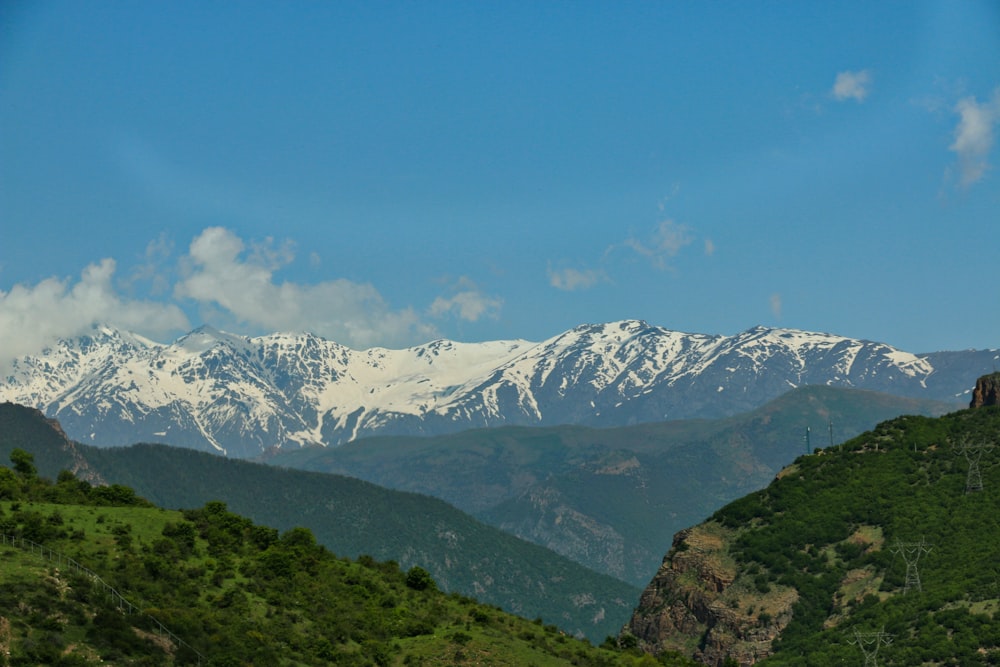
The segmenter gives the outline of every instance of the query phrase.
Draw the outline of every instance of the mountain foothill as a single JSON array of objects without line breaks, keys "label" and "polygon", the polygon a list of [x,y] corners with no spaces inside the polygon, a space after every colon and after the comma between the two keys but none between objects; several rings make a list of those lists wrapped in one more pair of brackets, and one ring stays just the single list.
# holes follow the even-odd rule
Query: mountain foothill
[{"label": "mountain foothill", "polygon": [[[44,588],[16,613],[0,614],[0,640],[14,664],[95,664],[105,658],[125,664],[514,664],[821,665],[867,661],[872,636],[888,664],[998,664],[1000,641],[996,509],[1000,374],[983,375],[1000,356],[997,350],[910,354],[880,343],[792,330],[757,328],[732,336],[685,334],[633,321],[579,327],[541,343],[516,340],[473,344],[438,341],[406,350],[355,351],[307,334],[242,337],[202,328],[166,346],[106,326],[16,361],[0,392],[0,455],[12,468],[0,470],[0,532],[87,561],[106,586],[141,601],[142,614],[121,620],[78,579],[11,549],[0,596],[25,598],[28,585]],[[907,555],[913,544],[929,544],[916,589]],[[315,607],[326,594],[352,601],[352,613]],[[148,639],[161,622],[181,630],[158,642]]]}]

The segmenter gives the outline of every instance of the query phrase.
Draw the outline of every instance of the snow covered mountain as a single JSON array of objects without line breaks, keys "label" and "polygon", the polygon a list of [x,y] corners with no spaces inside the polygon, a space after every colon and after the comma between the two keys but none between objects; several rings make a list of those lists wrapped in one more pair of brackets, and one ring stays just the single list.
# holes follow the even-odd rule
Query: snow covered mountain
[{"label": "snow covered mountain", "polygon": [[540,343],[518,340],[466,343],[441,340],[402,350],[375,348],[360,352],[310,334],[275,334],[249,338],[202,327],[167,345],[104,326],[85,336],[62,341],[38,355],[20,358],[0,385],[0,399],[38,408],[58,420],[75,440],[104,446],[158,441],[249,458],[269,448],[319,443],[333,445],[369,435],[436,434],[504,424],[547,425],[570,423],[605,426],[693,417],[719,417],[749,410],[799,385],[826,384],[962,403],[980,375],[989,371],[1000,357],[998,350],[912,354],[884,344],[819,333],[757,327],[734,336],[679,333],[636,320],[581,326]]}]

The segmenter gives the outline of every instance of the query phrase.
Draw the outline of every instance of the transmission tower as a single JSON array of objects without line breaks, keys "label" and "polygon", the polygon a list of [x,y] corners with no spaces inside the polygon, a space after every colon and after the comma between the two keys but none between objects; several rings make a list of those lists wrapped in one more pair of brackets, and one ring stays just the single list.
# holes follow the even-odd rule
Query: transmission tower
[{"label": "transmission tower", "polygon": [[955,446],[965,457],[969,465],[967,477],[966,494],[983,491],[983,483],[979,465],[982,456],[985,451],[992,449],[993,445],[985,443],[978,443],[974,444],[964,440],[962,444]]},{"label": "transmission tower", "polygon": [[933,547],[927,544],[922,537],[920,542],[912,543],[904,543],[897,540],[894,546],[890,550],[893,554],[897,553],[901,554],[906,564],[906,576],[903,591],[904,594],[911,590],[922,591],[918,568],[918,562],[921,555],[928,553]]},{"label": "transmission tower", "polygon": [[854,631],[855,639],[849,643],[857,645],[862,651],[865,657],[865,667],[878,667],[877,656],[880,646],[886,646],[892,643],[893,635],[884,632],[884,627],[881,631],[870,633],[863,633],[857,630]]}]

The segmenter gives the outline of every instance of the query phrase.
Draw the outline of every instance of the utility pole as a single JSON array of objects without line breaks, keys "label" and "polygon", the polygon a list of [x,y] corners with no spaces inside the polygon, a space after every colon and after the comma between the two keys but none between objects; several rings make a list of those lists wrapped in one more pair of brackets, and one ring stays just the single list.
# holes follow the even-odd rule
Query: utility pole
[{"label": "utility pole", "polygon": [[878,651],[881,646],[886,646],[892,643],[893,635],[884,632],[884,626],[880,631],[872,633],[862,633],[856,629],[854,632],[855,639],[849,643],[857,645],[862,651],[865,657],[865,667],[877,667],[877,657]]},{"label": "utility pole", "polygon": [[811,452],[810,431],[810,427],[806,427],[806,432],[804,438],[806,449],[806,454],[812,453]]},{"label": "utility pole", "polygon": [[917,567],[920,556],[929,552],[933,547],[927,544],[922,536],[920,542],[914,543],[902,543],[897,539],[895,545],[889,550],[894,554],[898,553],[901,554],[906,564],[906,577],[903,590],[904,594],[911,590],[922,591],[922,588]]},{"label": "utility pole", "polygon": [[953,447],[961,452],[965,457],[969,465],[967,476],[966,494],[983,491],[983,483],[979,465],[982,456],[985,451],[992,449],[993,444],[981,443],[973,444],[966,440],[959,445]]}]

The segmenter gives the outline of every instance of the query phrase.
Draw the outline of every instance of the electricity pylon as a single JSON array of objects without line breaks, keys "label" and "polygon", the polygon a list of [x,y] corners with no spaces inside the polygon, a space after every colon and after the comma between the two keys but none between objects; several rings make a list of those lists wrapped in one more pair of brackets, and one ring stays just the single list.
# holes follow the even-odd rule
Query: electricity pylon
[{"label": "electricity pylon", "polygon": [[979,464],[982,456],[984,452],[992,448],[993,444],[982,443],[972,444],[967,440],[958,445],[953,446],[963,453],[969,465],[967,476],[966,494],[983,491],[983,484]]},{"label": "electricity pylon", "polygon": [[862,651],[865,657],[865,667],[877,667],[877,655],[880,647],[890,645],[893,639],[893,635],[884,632],[884,627],[880,631],[872,633],[862,633],[855,629],[854,634],[856,638],[848,643],[857,645]]},{"label": "electricity pylon", "polygon": [[897,553],[901,554],[906,564],[906,576],[903,591],[904,594],[911,590],[922,591],[922,588],[918,570],[918,562],[921,555],[928,553],[933,547],[927,544],[922,537],[919,543],[904,543],[897,540],[894,546],[890,550],[893,554]]}]

